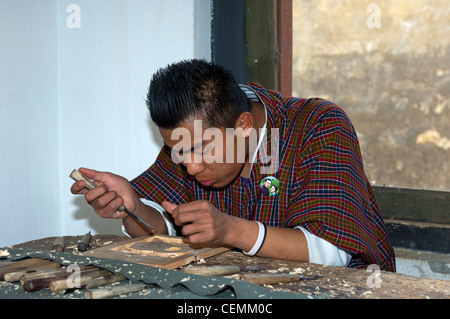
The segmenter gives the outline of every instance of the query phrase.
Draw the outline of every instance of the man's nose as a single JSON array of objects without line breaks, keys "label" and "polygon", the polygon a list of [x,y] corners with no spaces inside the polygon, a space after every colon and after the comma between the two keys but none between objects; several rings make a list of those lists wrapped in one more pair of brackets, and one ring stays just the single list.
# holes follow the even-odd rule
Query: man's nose
[{"label": "man's nose", "polygon": [[189,175],[194,176],[200,173],[204,170],[204,165],[201,163],[184,163],[184,164],[186,167],[187,171]]}]

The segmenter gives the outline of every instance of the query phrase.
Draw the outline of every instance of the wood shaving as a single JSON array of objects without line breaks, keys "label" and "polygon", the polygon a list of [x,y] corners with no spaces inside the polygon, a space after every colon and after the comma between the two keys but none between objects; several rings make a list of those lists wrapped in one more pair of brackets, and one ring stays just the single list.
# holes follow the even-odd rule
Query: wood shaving
[{"label": "wood shaving", "polygon": [[165,249],[165,251],[178,251],[183,249],[180,247],[175,246]]},{"label": "wood shaving", "polygon": [[294,273],[300,273],[300,274],[304,273],[304,269],[300,267],[296,267],[298,268],[295,268],[291,271]]}]

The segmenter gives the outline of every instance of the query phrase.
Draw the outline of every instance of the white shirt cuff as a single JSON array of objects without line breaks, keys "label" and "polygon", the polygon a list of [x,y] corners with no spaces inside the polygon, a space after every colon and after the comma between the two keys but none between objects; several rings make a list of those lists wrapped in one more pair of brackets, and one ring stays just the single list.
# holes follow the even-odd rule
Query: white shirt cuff
[{"label": "white shirt cuff", "polygon": [[308,246],[309,262],[317,264],[335,266],[341,266],[346,267],[349,263],[351,259],[351,255],[340,249],[335,246],[329,242],[311,233],[307,230],[300,226],[298,226],[293,228],[302,230],[306,238]]}]

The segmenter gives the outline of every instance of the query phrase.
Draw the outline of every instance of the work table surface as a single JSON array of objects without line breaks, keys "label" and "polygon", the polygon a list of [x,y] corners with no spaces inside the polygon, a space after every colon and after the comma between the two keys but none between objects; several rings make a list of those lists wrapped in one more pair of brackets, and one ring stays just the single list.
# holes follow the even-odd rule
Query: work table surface
[{"label": "work table surface", "polygon": [[[317,275],[316,279],[306,279],[288,283],[265,285],[269,289],[305,294],[313,297],[325,295],[330,298],[349,299],[450,299],[450,282],[441,280],[428,279],[381,271],[378,278],[382,280],[376,283],[374,271],[352,269],[343,267],[325,266],[315,264],[257,257],[249,257],[238,251],[228,251],[191,264],[185,267],[198,267],[218,265],[235,265],[243,269],[254,269],[252,273],[295,273],[305,278],[313,278]],[[49,237],[12,246],[16,248],[22,248],[30,250],[51,250],[56,237]],[[92,237],[89,249],[93,249],[125,240],[128,237],[113,235],[96,235]],[[64,236],[66,244],[65,252],[70,252],[77,254],[77,244],[83,236]],[[242,272],[231,276],[237,279],[242,279]]]}]

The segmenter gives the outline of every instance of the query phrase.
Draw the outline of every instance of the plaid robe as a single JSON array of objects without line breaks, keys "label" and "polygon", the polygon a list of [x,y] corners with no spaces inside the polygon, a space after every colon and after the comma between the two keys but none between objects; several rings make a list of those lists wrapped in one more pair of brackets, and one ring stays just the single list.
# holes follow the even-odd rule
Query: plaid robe
[{"label": "plaid robe", "polygon": [[[255,83],[247,83],[242,86],[255,92],[267,109],[267,134],[262,143],[266,151],[260,153],[252,167],[249,181],[239,176],[232,184],[219,189],[205,188],[192,177],[187,174],[183,166],[172,162],[169,148],[163,147],[153,165],[130,182],[139,196],[160,203],[165,200],[178,204],[202,199],[206,199],[224,213],[251,220],[259,221],[271,226],[292,228],[301,225],[313,234],[328,241],[352,256],[349,267],[364,268],[371,264],[378,264],[382,270],[395,271],[394,253],[386,233],[383,220],[371,187],[365,175],[357,137],[352,124],[342,109],[331,102],[316,98],[304,99],[283,96],[279,93],[267,90]],[[275,196],[263,196],[260,189],[260,182],[267,176],[267,166],[276,167],[269,175],[279,179],[279,193]],[[274,155],[272,144],[278,142],[278,165],[273,165]],[[271,140],[272,128],[278,128],[279,139]]]}]

